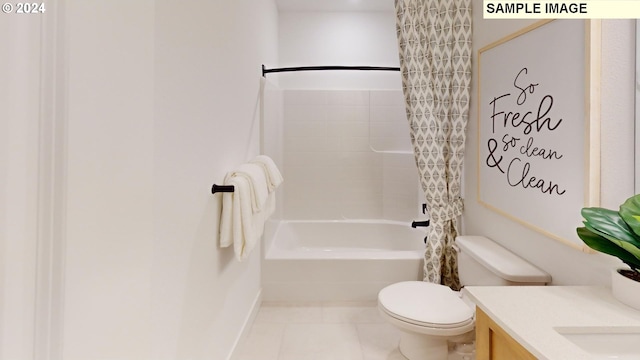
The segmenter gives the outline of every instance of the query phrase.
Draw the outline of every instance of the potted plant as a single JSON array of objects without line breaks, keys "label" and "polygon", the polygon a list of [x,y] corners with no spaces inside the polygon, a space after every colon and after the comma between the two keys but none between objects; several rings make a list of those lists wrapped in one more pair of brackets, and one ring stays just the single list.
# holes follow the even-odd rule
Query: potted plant
[{"label": "potted plant", "polygon": [[597,207],[586,207],[581,210],[585,226],[577,228],[577,233],[580,239],[589,247],[597,251],[611,255],[616,257],[629,266],[629,269],[618,269],[612,273],[612,292],[614,297],[626,304],[640,310],[640,193],[629,198],[621,205],[618,211]]}]

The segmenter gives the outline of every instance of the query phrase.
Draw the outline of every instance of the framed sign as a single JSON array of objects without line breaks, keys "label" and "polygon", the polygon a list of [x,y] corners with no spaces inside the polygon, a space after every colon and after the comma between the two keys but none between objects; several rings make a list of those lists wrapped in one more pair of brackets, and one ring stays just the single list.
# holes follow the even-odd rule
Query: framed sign
[{"label": "framed sign", "polygon": [[588,251],[576,234],[575,229],[582,225],[581,207],[599,205],[600,170],[599,115],[600,23],[596,20],[544,20],[478,50],[478,201],[486,207],[573,247]]}]

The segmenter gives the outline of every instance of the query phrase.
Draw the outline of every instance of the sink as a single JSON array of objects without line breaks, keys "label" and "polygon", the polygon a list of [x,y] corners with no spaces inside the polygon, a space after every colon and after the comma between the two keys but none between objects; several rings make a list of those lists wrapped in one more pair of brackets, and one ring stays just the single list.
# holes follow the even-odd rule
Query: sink
[{"label": "sink", "polygon": [[558,333],[591,355],[596,359],[636,360],[640,358],[640,327],[564,327],[555,329]]}]

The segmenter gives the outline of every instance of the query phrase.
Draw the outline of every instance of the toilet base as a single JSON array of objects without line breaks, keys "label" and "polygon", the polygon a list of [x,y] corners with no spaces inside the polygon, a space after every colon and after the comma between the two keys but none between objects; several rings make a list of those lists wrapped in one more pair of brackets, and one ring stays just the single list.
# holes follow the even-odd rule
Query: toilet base
[{"label": "toilet base", "polygon": [[448,344],[446,338],[442,338],[427,336],[419,334],[402,331],[400,340],[399,349],[402,354],[409,360],[447,360],[448,354]]}]

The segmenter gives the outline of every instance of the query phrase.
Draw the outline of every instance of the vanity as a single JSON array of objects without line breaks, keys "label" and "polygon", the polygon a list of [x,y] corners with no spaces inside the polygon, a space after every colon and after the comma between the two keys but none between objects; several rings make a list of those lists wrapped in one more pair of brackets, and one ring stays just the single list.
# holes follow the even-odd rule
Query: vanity
[{"label": "vanity", "polygon": [[477,306],[476,317],[476,360],[546,359],[555,360],[588,359],[640,359],[640,312],[625,305],[613,298],[609,287],[591,286],[494,286],[480,287],[469,286],[462,289]]}]

